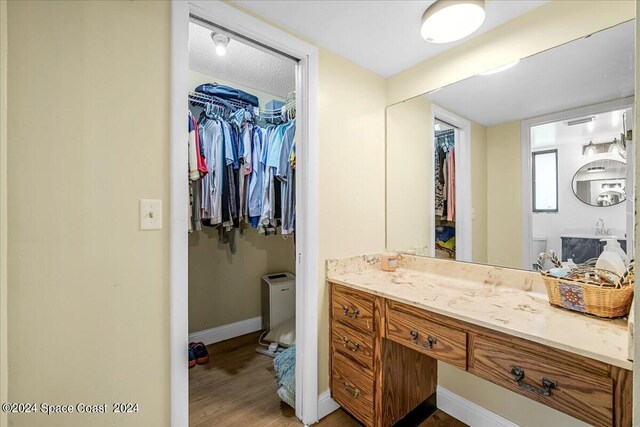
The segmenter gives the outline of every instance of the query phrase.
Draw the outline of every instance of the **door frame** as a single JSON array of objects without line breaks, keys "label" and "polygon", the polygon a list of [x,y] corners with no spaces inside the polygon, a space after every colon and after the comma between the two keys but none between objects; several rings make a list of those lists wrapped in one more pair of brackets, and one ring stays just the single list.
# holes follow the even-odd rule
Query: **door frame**
[{"label": "door frame", "polygon": [[188,53],[188,31],[190,14],[298,59],[296,70],[297,147],[296,226],[297,231],[296,258],[297,287],[296,292],[296,415],[304,424],[312,424],[318,421],[318,204],[318,49],[283,31],[222,1],[171,0],[171,99],[170,120],[171,128],[170,169],[170,349],[171,426],[189,426],[188,347],[188,215],[189,195],[186,183],[188,154],[185,148],[185,116],[187,105],[189,60]]},{"label": "door frame", "polygon": [[[473,241],[472,230],[473,211],[471,193],[471,122],[435,104],[432,104],[432,123],[433,127],[437,118],[446,122],[456,128],[455,153],[455,171],[456,207],[455,211],[456,235],[456,261],[473,261],[472,253]],[[435,210],[431,211],[431,219],[430,256],[435,257]],[[431,201],[435,200],[435,176],[431,177]],[[432,166],[435,170],[435,158]],[[435,136],[434,138],[434,149],[435,147]]]},{"label": "door frame", "polygon": [[[532,171],[531,140],[531,127],[561,121],[569,120],[589,115],[601,114],[615,110],[630,108],[634,111],[634,116],[630,118],[632,124],[635,120],[634,96],[624,98],[545,115],[521,121],[521,178],[522,210],[521,214],[522,234],[522,269],[531,270],[533,243],[532,181],[531,176]],[[627,197],[628,207],[625,221],[627,232],[627,245],[628,251],[633,252],[634,244],[634,197]],[[631,150],[627,150],[627,163],[631,162],[635,168],[634,147],[633,137]]]}]

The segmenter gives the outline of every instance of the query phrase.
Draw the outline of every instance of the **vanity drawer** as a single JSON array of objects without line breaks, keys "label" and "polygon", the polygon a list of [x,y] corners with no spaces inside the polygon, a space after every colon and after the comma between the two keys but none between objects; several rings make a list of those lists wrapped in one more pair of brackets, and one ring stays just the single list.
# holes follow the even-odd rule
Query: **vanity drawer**
[{"label": "vanity drawer", "polygon": [[[416,315],[414,308],[395,302],[389,302],[387,306],[388,327],[387,338],[399,343],[413,348],[434,358],[451,364],[464,370],[467,366],[467,333]],[[409,310],[402,310],[407,306]]]},{"label": "vanity drawer", "polygon": [[334,351],[333,356],[333,366],[331,386],[332,394],[333,399],[341,405],[346,410],[367,426],[373,426],[374,400],[374,387],[373,374],[371,370],[364,368],[339,353]]},{"label": "vanity drawer", "polygon": [[580,355],[570,362],[539,352],[527,351],[514,344],[482,336],[476,335],[471,342],[470,372],[522,395],[596,426],[611,426],[613,422],[613,382],[611,378],[580,369]]},{"label": "vanity drawer", "polygon": [[365,332],[372,332],[375,330],[374,319],[374,295],[361,292],[343,286],[332,284],[332,317],[334,321],[338,321],[350,327],[359,329]]},{"label": "vanity drawer", "polygon": [[335,321],[332,327],[332,341],[333,349],[352,359],[366,367],[371,369],[373,366],[373,337],[362,333],[353,328],[349,328]]}]

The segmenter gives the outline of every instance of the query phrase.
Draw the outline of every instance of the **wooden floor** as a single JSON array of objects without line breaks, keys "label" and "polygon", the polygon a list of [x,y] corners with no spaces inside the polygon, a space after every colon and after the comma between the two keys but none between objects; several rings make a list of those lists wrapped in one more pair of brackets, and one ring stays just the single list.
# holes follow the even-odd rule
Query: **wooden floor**
[{"label": "wooden floor", "polygon": [[[247,427],[270,426],[274,427],[303,426],[295,417],[295,411],[280,400],[276,393],[275,374],[272,364],[273,358],[255,353],[259,332],[208,346],[210,361],[205,365],[198,365],[189,371],[190,409],[190,427],[217,426],[240,426]],[[318,425],[322,427],[360,427],[359,423],[341,409],[324,418]],[[434,415],[420,425],[420,427],[462,427],[466,425],[438,410]]]}]

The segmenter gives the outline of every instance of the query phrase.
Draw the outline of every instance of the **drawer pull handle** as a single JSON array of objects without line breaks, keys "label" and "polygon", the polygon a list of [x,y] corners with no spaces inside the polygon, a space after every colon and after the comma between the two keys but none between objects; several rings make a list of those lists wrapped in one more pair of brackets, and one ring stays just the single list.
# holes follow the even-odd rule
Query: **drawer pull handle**
[{"label": "drawer pull handle", "polygon": [[357,399],[359,396],[361,392],[360,391],[358,388],[353,387],[353,391],[351,391],[352,387],[346,382],[343,382],[344,390],[347,394],[351,395],[354,399]]},{"label": "drawer pull handle", "polygon": [[350,309],[349,308],[348,306],[344,305],[343,306],[343,313],[346,317],[347,316],[352,319],[356,319],[360,314],[360,312],[358,308],[353,307],[353,314],[349,314]]},{"label": "drawer pull handle", "polygon": [[428,335],[426,342],[424,343],[419,342],[418,339],[419,334],[417,330],[411,330],[410,333],[412,338],[411,340],[413,344],[423,348],[430,349],[434,348],[433,347],[437,342],[437,338],[436,338],[432,336]]},{"label": "drawer pull handle", "polygon": [[360,345],[359,343],[355,343],[354,342],[353,347],[349,347],[349,343],[350,341],[348,337],[344,336],[343,339],[343,343],[344,347],[345,347],[351,351],[354,352],[358,351],[360,347]]},{"label": "drawer pull handle", "polygon": [[542,396],[551,396],[551,390],[557,388],[557,382],[553,380],[547,378],[543,378],[541,382],[543,387],[542,389],[531,385],[527,384],[523,381],[525,377],[525,373],[524,369],[517,367],[512,367],[511,372],[518,386],[528,391],[536,394]]}]

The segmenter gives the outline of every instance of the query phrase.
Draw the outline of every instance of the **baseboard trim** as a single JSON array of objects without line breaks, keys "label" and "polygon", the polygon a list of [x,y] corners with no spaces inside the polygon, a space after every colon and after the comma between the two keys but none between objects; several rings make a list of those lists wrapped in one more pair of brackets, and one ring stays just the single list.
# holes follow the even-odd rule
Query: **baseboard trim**
[{"label": "baseboard trim", "polygon": [[[473,427],[519,427],[518,425],[448,390],[438,386],[437,389],[437,408],[464,423]],[[331,397],[329,389],[318,396],[318,420],[322,419],[336,410],[340,407]]]},{"label": "baseboard trim", "polygon": [[341,406],[332,399],[330,394],[330,390],[326,390],[325,392],[321,393],[318,397],[318,418],[319,420],[325,417],[330,414],[336,410]]},{"label": "baseboard trim", "polygon": [[202,342],[206,345],[208,345],[226,340],[261,330],[262,328],[262,316],[252,318],[233,323],[189,334],[189,342]]},{"label": "baseboard trim", "polygon": [[475,427],[492,427],[496,426],[507,427],[518,427],[518,425],[478,405],[455,394],[448,390],[438,386],[437,389],[437,408],[468,425]]}]

